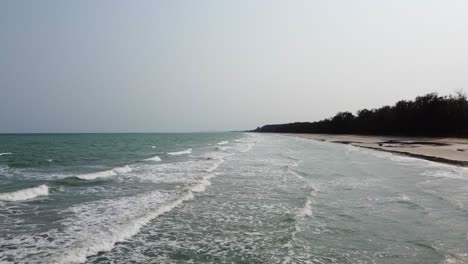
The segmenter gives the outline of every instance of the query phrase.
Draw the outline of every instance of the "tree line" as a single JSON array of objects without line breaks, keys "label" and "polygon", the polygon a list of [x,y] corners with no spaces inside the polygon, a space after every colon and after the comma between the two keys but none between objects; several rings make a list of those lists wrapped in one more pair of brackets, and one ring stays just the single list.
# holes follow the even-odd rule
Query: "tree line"
[{"label": "tree line", "polygon": [[266,125],[251,131],[256,132],[299,133],[351,134],[384,135],[419,136],[457,136],[468,137],[468,103],[466,94],[460,91],[453,95],[441,96],[436,93],[430,93],[423,96],[419,96],[412,100],[402,100],[391,106],[384,106],[380,108],[370,110],[366,109],[359,110],[356,114],[349,112],[339,112],[333,117],[315,122],[300,122],[284,124]]}]

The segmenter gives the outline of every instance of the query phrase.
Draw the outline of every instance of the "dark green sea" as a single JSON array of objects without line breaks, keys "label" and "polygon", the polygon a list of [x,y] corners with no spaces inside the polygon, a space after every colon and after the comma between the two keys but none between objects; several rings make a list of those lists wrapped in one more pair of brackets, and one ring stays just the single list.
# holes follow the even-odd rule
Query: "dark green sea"
[{"label": "dark green sea", "polygon": [[468,169],[337,144],[277,135],[238,133],[191,133],[187,134],[42,134],[0,135],[0,263],[468,263]]}]

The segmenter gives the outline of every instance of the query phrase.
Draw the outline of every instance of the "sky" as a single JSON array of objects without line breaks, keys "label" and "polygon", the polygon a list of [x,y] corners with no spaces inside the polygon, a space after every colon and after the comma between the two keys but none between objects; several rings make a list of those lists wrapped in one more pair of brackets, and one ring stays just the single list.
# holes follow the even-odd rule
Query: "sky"
[{"label": "sky", "polygon": [[94,1],[4,0],[0,2],[0,133],[91,132],[175,132],[218,131],[252,129],[265,124],[301,121],[315,121],[332,116],[338,112],[380,107],[431,92],[447,95],[461,89],[468,91],[468,1],[464,0],[303,0],[235,0],[199,0],[195,1],[163,0]]}]

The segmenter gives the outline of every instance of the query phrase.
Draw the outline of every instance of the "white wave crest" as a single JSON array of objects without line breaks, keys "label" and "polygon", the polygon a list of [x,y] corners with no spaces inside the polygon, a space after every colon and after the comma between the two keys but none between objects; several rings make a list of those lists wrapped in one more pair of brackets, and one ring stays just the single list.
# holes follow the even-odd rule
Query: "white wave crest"
[{"label": "white wave crest", "polygon": [[312,203],[310,199],[308,197],[306,201],[306,202],[303,207],[299,209],[297,213],[297,217],[302,218],[306,217],[311,217],[312,215],[312,210],[311,205]]},{"label": "white wave crest", "polygon": [[0,153],[0,156],[7,155],[12,155],[12,153],[10,152],[6,152],[4,153]]},{"label": "white wave crest", "polygon": [[220,145],[224,145],[230,143],[227,141],[222,141],[216,144]]},{"label": "white wave crest", "polygon": [[48,186],[43,184],[39,186],[31,188],[24,189],[12,192],[6,193],[0,193],[0,201],[21,201],[28,200],[41,196],[47,196],[49,192],[48,190]]},{"label": "white wave crest", "polygon": [[115,168],[110,170],[97,172],[84,174],[78,175],[77,178],[84,180],[93,180],[99,178],[106,178],[114,176],[121,174],[124,174],[132,171],[132,169],[130,166],[126,165],[127,166]]},{"label": "white wave crest", "polygon": [[151,148],[155,149],[157,147],[155,146],[151,146]]},{"label": "white wave crest", "polygon": [[109,170],[107,171],[103,171],[92,173],[82,174],[77,176],[77,178],[84,180],[93,180],[99,178],[105,178],[117,175],[117,173],[113,170]]},{"label": "white wave crest", "polygon": [[226,146],[222,146],[220,147],[216,147],[217,150],[225,151],[229,149],[232,149],[232,147]]},{"label": "white wave crest", "polygon": [[157,162],[162,161],[160,157],[159,156],[155,156],[147,159],[144,160],[148,161],[152,161]]},{"label": "white wave crest", "polygon": [[179,155],[190,154],[192,153],[192,149],[190,148],[191,149],[187,149],[182,151],[173,152],[169,152],[166,154],[171,155]]},{"label": "white wave crest", "polygon": [[114,169],[117,173],[122,173],[120,174],[131,172],[132,170],[133,169],[129,166],[127,165],[123,167],[119,167]]}]

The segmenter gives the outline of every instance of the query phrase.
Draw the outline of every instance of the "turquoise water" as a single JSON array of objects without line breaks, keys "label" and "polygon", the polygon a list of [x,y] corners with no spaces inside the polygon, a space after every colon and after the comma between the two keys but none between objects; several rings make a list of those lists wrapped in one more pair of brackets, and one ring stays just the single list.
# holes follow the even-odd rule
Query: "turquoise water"
[{"label": "turquoise water", "polygon": [[208,133],[204,134],[110,134],[0,135],[0,263],[11,263],[348,263],[468,263],[468,173],[466,169],[337,144],[276,135],[237,133]]}]

